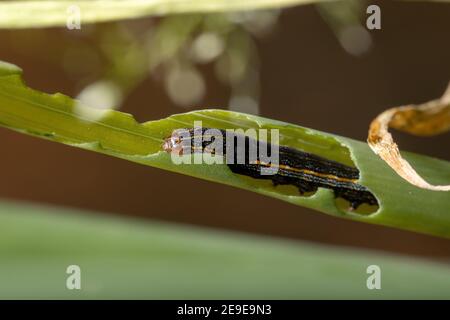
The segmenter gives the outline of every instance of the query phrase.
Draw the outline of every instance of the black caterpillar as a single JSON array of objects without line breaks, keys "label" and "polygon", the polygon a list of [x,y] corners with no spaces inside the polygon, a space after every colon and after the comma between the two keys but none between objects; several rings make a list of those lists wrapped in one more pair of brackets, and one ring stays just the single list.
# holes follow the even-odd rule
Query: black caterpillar
[{"label": "black caterpillar", "polygon": [[[361,204],[378,205],[378,201],[367,188],[357,183],[359,176],[359,169],[312,154],[281,145],[277,146],[279,151],[279,164],[268,164],[260,161],[260,147],[263,143],[250,137],[233,134],[234,142],[234,162],[226,164],[232,172],[258,179],[271,179],[274,185],[295,185],[301,194],[317,191],[318,187],[327,188],[333,190],[336,197],[340,197],[350,202],[351,209],[357,209]],[[171,137],[167,138],[163,146],[165,151],[170,152],[176,149],[180,150],[182,143],[187,139],[191,140],[190,144],[192,152],[203,152],[214,153],[214,149],[207,150],[214,140],[212,135],[206,135],[207,128],[176,129]],[[243,138],[245,142],[245,161],[237,164],[238,145],[238,141]],[[227,131],[220,129],[216,129],[221,133],[223,141],[223,155],[226,156],[227,145],[226,141]],[[251,161],[249,154],[251,142],[257,147],[257,157]],[[270,175],[263,175],[260,170],[264,168],[278,168],[276,174]],[[275,145],[265,144],[269,154]],[[188,137],[178,134],[182,131],[188,132]],[[195,137],[199,138],[201,145],[196,145]]]}]

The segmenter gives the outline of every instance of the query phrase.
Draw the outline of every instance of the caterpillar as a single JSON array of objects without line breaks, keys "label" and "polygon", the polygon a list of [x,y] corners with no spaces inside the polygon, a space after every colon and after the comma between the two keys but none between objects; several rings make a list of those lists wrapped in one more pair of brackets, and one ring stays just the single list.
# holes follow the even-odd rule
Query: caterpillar
[{"label": "caterpillar", "polygon": [[[232,163],[226,164],[233,173],[257,179],[271,179],[274,186],[281,185],[292,185],[298,188],[300,195],[317,191],[319,187],[333,190],[335,196],[347,200],[350,204],[350,210],[356,210],[361,204],[378,205],[377,199],[366,187],[358,183],[359,175],[358,169],[317,155],[281,145],[275,145],[259,141],[247,136],[241,136],[236,133],[231,134],[222,129],[214,129],[221,133],[223,145],[222,150],[227,150],[227,143],[226,139],[232,137],[235,141],[232,143],[234,154]],[[209,147],[214,141],[206,132],[211,129],[205,128],[188,128],[174,130],[171,136],[164,140],[163,149],[167,152],[182,151],[182,146],[186,139],[190,140],[187,144],[193,154],[201,152],[214,153]],[[260,146],[265,144],[269,153],[274,147],[278,147],[279,158],[277,164],[263,162],[260,158]],[[257,146],[257,157],[252,160],[249,153],[251,143]],[[270,175],[263,175],[260,170],[264,168],[276,168],[276,174]],[[238,163],[237,159],[238,151],[245,151],[244,160]],[[238,149],[238,140],[245,141],[245,149]],[[179,133],[188,131],[188,135]],[[226,156],[226,151],[221,155]]]}]

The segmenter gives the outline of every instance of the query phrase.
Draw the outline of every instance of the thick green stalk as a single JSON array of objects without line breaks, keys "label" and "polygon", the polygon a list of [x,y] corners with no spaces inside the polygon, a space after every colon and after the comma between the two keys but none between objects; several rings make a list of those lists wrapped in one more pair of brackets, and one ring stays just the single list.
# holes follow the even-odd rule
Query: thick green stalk
[{"label": "thick green stalk", "polygon": [[[94,213],[14,204],[0,203],[0,299],[395,299],[450,299],[450,268],[444,265],[406,258],[352,250],[236,233],[214,231],[198,228],[127,219],[99,216]],[[70,265],[80,266],[81,290],[68,290],[65,284],[70,275],[65,272]],[[368,290],[367,282],[372,273],[367,273],[368,267],[374,265],[380,267],[381,290]]]}]

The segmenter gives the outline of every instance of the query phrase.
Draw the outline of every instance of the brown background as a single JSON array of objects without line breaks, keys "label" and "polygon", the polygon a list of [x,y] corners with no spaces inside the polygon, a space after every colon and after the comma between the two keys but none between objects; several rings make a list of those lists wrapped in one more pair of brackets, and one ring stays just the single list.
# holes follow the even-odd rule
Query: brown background
[{"label": "brown background", "polygon": [[[336,244],[371,248],[443,259],[450,257],[450,241],[433,237],[377,226],[342,220],[249,192],[155,169],[19,134],[0,128],[0,142],[2,147],[0,196],[5,199],[25,200],[98,210],[123,215],[130,215],[156,219]],[[382,9],[382,31],[370,32],[374,38],[374,46],[370,52],[360,57],[351,56],[345,52],[313,6],[291,8],[283,11],[275,33],[268,37],[258,41],[261,64],[261,82],[262,86],[261,115],[365,141],[369,121],[384,109],[398,105],[423,102],[441,96],[450,78],[450,46],[449,37],[450,5],[434,3],[394,2],[379,2]],[[56,28],[41,30],[0,31],[0,59],[17,64],[25,70],[25,79],[29,86],[48,92],[61,92],[74,97],[80,89],[78,80],[66,76],[61,66],[63,48],[81,41],[96,41],[89,37],[81,37],[73,32]],[[184,110],[175,106],[166,95],[161,83],[149,77],[128,96],[122,110],[132,113],[141,121],[161,118]],[[448,134],[430,139],[409,137],[401,134],[395,134],[401,148],[450,160]],[[214,76],[211,68],[205,68],[208,93],[201,105],[207,108],[226,107],[230,90],[219,83]],[[114,24],[102,24],[106,29]],[[200,196],[201,202],[194,202]]]}]

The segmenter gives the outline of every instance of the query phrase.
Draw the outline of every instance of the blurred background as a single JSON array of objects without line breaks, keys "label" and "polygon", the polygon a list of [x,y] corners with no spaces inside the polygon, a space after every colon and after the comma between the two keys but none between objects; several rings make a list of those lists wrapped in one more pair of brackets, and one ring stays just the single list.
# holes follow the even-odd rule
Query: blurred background
[{"label": "blurred background", "polygon": [[[61,92],[98,108],[114,106],[119,110],[133,114],[141,122],[165,117],[171,114],[206,108],[221,108],[255,114],[365,141],[370,121],[379,113],[390,107],[438,98],[444,91],[450,78],[449,5],[444,3],[391,1],[374,1],[381,9],[381,30],[366,30],[365,25],[367,4],[362,0],[334,4],[301,6],[279,10],[205,15],[181,15],[81,26],[80,30],[63,28],[0,30],[0,59],[16,64],[24,69],[24,78],[29,86],[49,93]],[[447,261],[450,257],[450,240],[339,219],[253,193],[168,172],[26,136],[1,128],[0,139],[4,151],[0,160],[3,182],[0,186],[0,198],[7,200],[31,201],[166,221],[318,242],[374,249]],[[418,138],[394,133],[401,149],[450,160],[449,134],[431,138]],[[201,207],[191,200],[201,196]]]}]

